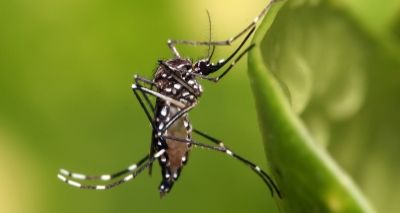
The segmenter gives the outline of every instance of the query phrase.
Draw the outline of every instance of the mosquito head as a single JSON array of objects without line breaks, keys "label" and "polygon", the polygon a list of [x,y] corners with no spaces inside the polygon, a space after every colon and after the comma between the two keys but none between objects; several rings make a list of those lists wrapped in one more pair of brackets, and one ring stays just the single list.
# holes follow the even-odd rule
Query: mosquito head
[{"label": "mosquito head", "polygon": [[215,64],[210,62],[211,61],[207,58],[208,59],[202,59],[194,63],[193,67],[193,71],[198,74],[204,75],[206,76],[220,69],[224,63],[224,60],[221,60]]}]

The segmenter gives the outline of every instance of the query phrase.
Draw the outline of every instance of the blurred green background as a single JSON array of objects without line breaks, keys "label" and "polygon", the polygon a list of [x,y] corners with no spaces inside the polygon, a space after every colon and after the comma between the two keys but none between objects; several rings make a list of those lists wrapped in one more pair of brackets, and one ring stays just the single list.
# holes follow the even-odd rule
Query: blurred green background
[{"label": "blurred green background", "polygon": [[[225,39],[236,33],[252,20],[265,5],[267,1],[222,0],[185,1],[181,0],[152,2],[148,1],[55,1],[43,0],[35,1],[0,1],[0,212],[172,212],[244,212],[277,211],[275,204],[263,182],[239,162],[220,154],[205,150],[194,150],[181,178],[169,195],[160,201],[157,188],[161,178],[156,166],[152,177],[143,174],[133,181],[115,189],[103,192],[78,190],[60,182],[56,177],[57,170],[61,167],[84,173],[108,173],[121,169],[138,160],[148,152],[151,130],[145,116],[130,89],[134,73],[151,78],[158,59],[166,59],[172,56],[166,45],[167,38],[203,40],[208,39],[208,23],[206,8],[211,12],[214,39]],[[329,145],[328,148],[339,162],[354,178],[378,210],[395,212],[399,205],[395,201],[400,199],[398,163],[400,159],[397,155],[400,150],[399,123],[399,91],[398,81],[400,77],[397,54],[400,37],[400,4],[396,0],[376,1],[345,0],[333,2],[347,10],[365,32],[388,52],[390,64],[383,68],[391,71],[375,73],[375,77],[382,81],[371,90],[380,95],[387,94],[383,106],[373,100],[366,102],[369,115],[375,111],[386,111],[386,116],[371,121],[387,128],[380,136],[364,144],[348,142]],[[195,127],[221,139],[234,150],[268,169],[258,128],[255,108],[246,73],[246,64],[244,59],[237,68],[220,83],[216,85],[204,82],[205,93],[198,106],[190,115]],[[196,59],[206,56],[207,48],[180,48],[181,54]],[[217,49],[216,58],[225,57],[235,47]],[[368,83],[368,87],[374,86],[373,77]],[[387,59],[379,59],[380,64],[386,64]],[[374,130],[359,128],[359,132]],[[331,138],[340,137],[340,132]]]}]

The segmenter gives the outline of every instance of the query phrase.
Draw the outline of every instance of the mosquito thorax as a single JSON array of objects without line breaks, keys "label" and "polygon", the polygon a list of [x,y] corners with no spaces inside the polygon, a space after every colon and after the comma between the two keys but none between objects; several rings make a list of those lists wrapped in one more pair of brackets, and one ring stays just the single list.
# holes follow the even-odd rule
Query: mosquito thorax
[{"label": "mosquito thorax", "polygon": [[158,91],[162,94],[173,98],[180,101],[185,104],[191,104],[197,102],[197,98],[200,97],[203,91],[202,87],[198,81],[197,81],[194,69],[194,65],[190,59],[175,58],[164,61],[159,61],[159,65],[155,74],[154,82],[156,86]]}]

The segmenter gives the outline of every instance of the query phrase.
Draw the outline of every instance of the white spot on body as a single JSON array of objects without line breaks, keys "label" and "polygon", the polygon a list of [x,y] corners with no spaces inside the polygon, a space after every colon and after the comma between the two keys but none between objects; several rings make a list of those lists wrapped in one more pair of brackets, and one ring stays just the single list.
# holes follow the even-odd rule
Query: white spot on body
[{"label": "white spot on body", "polygon": [[186,156],[183,156],[182,158],[182,162],[186,162]]},{"label": "white spot on body", "polygon": [[229,150],[227,148],[226,152],[228,155],[233,156],[233,153]]},{"label": "white spot on body", "polygon": [[132,89],[136,89],[137,87],[137,85],[136,84],[132,84]]},{"label": "white spot on body", "polygon": [[167,172],[165,175],[165,178],[169,178],[170,176],[169,172],[168,174]]},{"label": "white spot on body", "polygon": [[176,172],[173,174],[173,178],[176,179],[177,179],[178,175]]},{"label": "white spot on body", "polygon": [[193,85],[195,82],[193,80],[189,80],[188,83],[189,85]]},{"label": "white spot on body", "polygon": [[187,128],[189,125],[187,120],[184,120],[183,123],[185,128]]},{"label": "white spot on body", "polygon": [[174,88],[178,90],[182,87],[182,85],[177,83],[175,85],[174,83]]},{"label": "white spot on body", "polygon": [[162,130],[164,126],[164,124],[165,123],[161,122],[158,127],[159,130]]},{"label": "white spot on body", "polygon": [[167,75],[168,74],[164,73],[162,75],[163,78],[167,77]]},{"label": "white spot on body", "polygon": [[167,106],[164,106],[161,111],[161,115],[165,117],[167,114]]},{"label": "white spot on body", "polygon": [[166,157],[164,156],[161,157],[161,162],[165,162],[164,163],[166,162]]},{"label": "white spot on body", "polygon": [[169,93],[173,90],[170,88],[166,88],[165,91]]},{"label": "white spot on body", "polygon": [[189,95],[191,93],[187,92],[185,92],[181,95],[184,97]]}]

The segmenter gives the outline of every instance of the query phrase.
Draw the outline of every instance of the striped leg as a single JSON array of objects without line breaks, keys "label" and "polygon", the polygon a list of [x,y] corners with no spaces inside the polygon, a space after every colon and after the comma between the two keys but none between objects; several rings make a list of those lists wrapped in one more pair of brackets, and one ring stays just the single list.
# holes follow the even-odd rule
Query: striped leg
[{"label": "striped leg", "polygon": [[212,146],[205,144],[200,143],[192,140],[178,138],[164,135],[163,138],[168,139],[170,139],[179,142],[191,144],[195,146],[213,150],[220,152],[226,153],[228,155],[240,161],[246,165],[260,177],[261,177],[270,190],[272,196],[274,195],[274,191],[276,192],[279,198],[283,198],[278,188],[270,176],[263,170],[261,168],[250,161],[246,159],[235,153],[226,147],[220,146]]},{"label": "striped leg", "polygon": [[125,169],[111,174],[93,175],[89,175],[72,172],[64,169],[60,169],[59,174],[65,177],[78,180],[97,180],[108,181],[116,178],[126,174],[132,172],[139,167],[145,162],[149,159],[149,155],[146,155],[145,157],[140,160],[137,164],[133,164],[128,167]]},{"label": "striped leg", "polygon": [[141,165],[136,169],[135,169],[123,178],[109,184],[105,185],[91,185],[83,184],[79,182],[72,180],[62,174],[58,174],[58,178],[62,181],[74,187],[76,187],[82,189],[103,190],[107,190],[113,188],[129,181],[133,179],[137,176],[149,166],[157,159],[163,154],[165,153],[165,149],[162,149],[156,153],[150,158],[148,159]]}]

